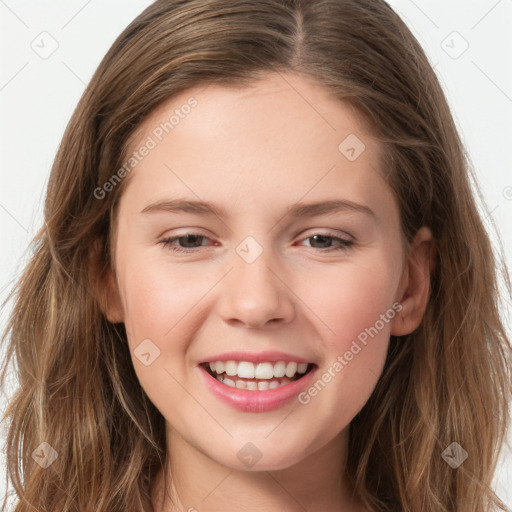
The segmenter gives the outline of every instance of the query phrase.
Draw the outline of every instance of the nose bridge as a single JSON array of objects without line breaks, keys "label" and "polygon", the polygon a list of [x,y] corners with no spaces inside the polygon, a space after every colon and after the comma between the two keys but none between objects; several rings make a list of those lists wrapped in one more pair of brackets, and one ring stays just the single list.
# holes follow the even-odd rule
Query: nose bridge
[{"label": "nose bridge", "polygon": [[232,266],[234,267],[227,277],[226,285],[223,291],[222,315],[226,321],[238,321],[252,327],[260,327],[271,321],[289,322],[294,313],[293,303],[289,289],[285,286],[283,276],[279,275],[280,264],[276,264],[276,257],[267,237],[264,245],[252,236],[248,236],[236,247],[232,260]]}]

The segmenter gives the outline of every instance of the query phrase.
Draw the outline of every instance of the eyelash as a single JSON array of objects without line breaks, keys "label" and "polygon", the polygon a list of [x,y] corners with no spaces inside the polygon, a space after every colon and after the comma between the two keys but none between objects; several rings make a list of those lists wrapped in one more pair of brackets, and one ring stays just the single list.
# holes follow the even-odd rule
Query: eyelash
[{"label": "eyelash", "polygon": [[[347,251],[355,242],[338,237],[331,234],[321,233],[316,233],[302,240],[307,240],[315,236],[319,236],[339,241],[340,245],[334,248],[330,247],[325,249],[312,248],[315,252],[326,253],[338,251]],[[190,232],[183,235],[163,239],[160,243],[169,250],[176,253],[194,253],[199,247],[190,249],[186,249],[177,247],[172,247],[171,245],[174,241],[185,238],[189,236],[196,236],[205,239],[209,238],[199,233]]]}]

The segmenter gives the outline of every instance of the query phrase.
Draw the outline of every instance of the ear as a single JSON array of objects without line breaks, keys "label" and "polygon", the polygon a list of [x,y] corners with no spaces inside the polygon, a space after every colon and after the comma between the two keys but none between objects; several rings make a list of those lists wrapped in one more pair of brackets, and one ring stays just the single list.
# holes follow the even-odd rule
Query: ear
[{"label": "ear", "polygon": [[103,248],[100,240],[96,240],[92,245],[90,266],[93,285],[95,296],[98,301],[100,308],[108,320],[112,323],[120,323],[124,321],[124,314],[118,286],[114,272],[109,266],[107,270],[102,270],[98,267],[101,260],[101,256],[100,252]]},{"label": "ear", "polygon": [[395,300],[401,304],[402,308],[392,321],[391,330],[392,335],[400,336],[412,333],[420,324],[427,306],[430,293],[430,279],[435,263],[435,248],[432,233],[428,227],[422,226],[416,234],[410,246],[407,256],[406,262]]}]

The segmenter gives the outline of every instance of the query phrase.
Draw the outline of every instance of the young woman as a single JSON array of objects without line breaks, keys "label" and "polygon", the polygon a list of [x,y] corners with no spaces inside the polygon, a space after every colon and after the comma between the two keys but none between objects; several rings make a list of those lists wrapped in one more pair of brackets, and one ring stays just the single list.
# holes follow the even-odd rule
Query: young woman
[{"label": "young woman", "polygon": [[15,511],[216,511],[220,510],[474,512],[506,509],[490,487],[497,457],[507,427],[512,350],[499,314],[497,286],[500,260],[493,252],[471,189],[471,171],[441,87],[419,44],[394,11],[382,0],[265,0],[254,2],[227,0],[159,0],[146,9],[117,39],[90,82],[68,126],[52,170],[45,207],[45,222],[33,243],[34,254],[12,294],[15,301],[6,336],[10,358],[15,360],[20,387],[10,403],[7,454],[9,475],[19,499]]}]

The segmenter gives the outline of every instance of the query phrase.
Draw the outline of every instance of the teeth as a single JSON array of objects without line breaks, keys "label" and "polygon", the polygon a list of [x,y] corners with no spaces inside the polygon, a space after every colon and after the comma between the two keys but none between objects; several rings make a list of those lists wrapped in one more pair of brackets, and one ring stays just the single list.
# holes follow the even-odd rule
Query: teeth
[{"label": "teeth", "polygon": [[[230,377],[239,377],[243,379],[255,379],[267,381],[276,378],[288,377],[290,380],[298,374],[303,374],[307,371],[308,363],[287,362],[279,361],[275,363],[269,362],[261,362],[256,364],[246,361],[242,361],[238,362],[233,360],[228,361],[219,361],[209,362],[209,368],[213,373],[218,375],[225,374]],[[233,382],[233,387],[235,380],[227,379],[229,383]]]},{"label": "teeth", "polygon": [[272,364],[270,363],[264,362],[266,363],[259,363],[255,368],[255,378],[258,379],[272,379],[274,376],[274,369]]},{"label": "teeth", "polygon": [[292,378],[295,374],[297,371],[297,363],[293,362],[287,363],[285,375],[290,378]]},{"label": "teeth", "polygon": [[258,381],[254,380],[243,380],[237,379],[233,380],[223,375],[219,376],[217,374],[216,379],[229,387],[235,387],[235,388],[253,391],[263,391],[283,386],[288,384],[293,381],[286,377],[282,378],[279,380],[262,380]]},{"label": "teeth", "polygon": [[246,388],[247,390],[256,391],[257,389],[257,383],[254,381],[248,381],[246,384],[247,388]]},{"label": "teeth", "polygon": [[225,371],[228,376],[233,376],[237,374],[237,369],[238,365],[236,361],[234,361],[230,360],[230,361],[225,362],[224,369],[225,367]]},{"label": "teeth", "polygon": [[224,378],[223,381],[223,383],[231,387],[235,387],[235,382],[233,380],[226,378]]},{"label": "teeth", "polygon": [[255,375],[255,368],[253,363],[251,362],[247,362],[243,361],[238,364],[237,375],[242,378],[254,379]]},{"label": "teeth", "polygon": [[274,376],[278,378],[283,377],[285,377],[284,376],[286,372],[286,363],[282,361],[278,362],[274,365]]}]

